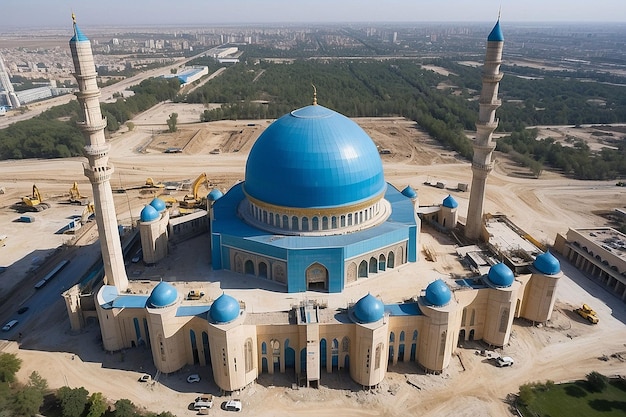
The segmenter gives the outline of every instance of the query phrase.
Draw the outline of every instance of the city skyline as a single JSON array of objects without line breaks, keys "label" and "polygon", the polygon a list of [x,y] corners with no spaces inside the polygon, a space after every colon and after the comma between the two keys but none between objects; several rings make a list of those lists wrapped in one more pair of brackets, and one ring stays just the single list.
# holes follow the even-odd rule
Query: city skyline
[{"label": "city skyline", "polygon": [[389,0],[384,7],[372,0],[345,0],[338,2],[323,0],[313,3],[299,3],[282,0],[268,0],[261,2],[250,0],[237,0],[229,2],[211,3],[198,0],[180,0],[175,3],[163,0],[140,0],[131,3],[120,0],[109,0],[106,8],[99,7],[97,2],[69,0],[61,2],[51,2],[47,0],[8,0],[8,4],[2,5],[7,28],[57,27],[64,26],[72,11],[76,14],[80,23],[91,26],[106,25],[128,26],[133,25],[235,24],[306,23],[395,22],[490,22],[498,19],[498,10],[502,7],[502,19],[508,22],[623,22],[623,17],[626,13],[626,3],[615,0],[603,0],[592,2],[577,0],[566,2],[562,0],[550,2],[530,0],[523,3],[494,1],[473,3],[458,0],[449,0],[445,2],[409,2],[405,0]]}]

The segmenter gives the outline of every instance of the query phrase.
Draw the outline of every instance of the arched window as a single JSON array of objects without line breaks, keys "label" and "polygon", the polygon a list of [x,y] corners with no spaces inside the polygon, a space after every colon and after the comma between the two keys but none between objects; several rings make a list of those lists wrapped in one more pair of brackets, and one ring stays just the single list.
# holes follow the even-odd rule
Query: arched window
[{"label": "arched window", "polygon": [[380,368],[381,356],[383,347],[382,343],[380,343],[376,346],[375,355],[375,361],[374,365],[375,369],[379,369]]},{"label": "arched window", "polygon": [[332,227],[330,228],[335,229],[337,228],[337,218],[336,216],[332,216]]},{"label": "arched window", "polygon": [[302,217],[302,230],[304,231],[308,231],[309,229],[309,221],[308,217]]},{"label": "arched window", "polygon": [[500,319],[500,325],[499,332],[504,333],[506,332],[508,325],[509,308],[506,308],[502,310],[502,311]]},{"label": "arched window", "polygon": [[353,222],[353,214],[351,213],[349,213],[347,217],[347,224],[348,226],[352,226]]},{"label": "arched window", "polygon": [[312,226],[312,230],[314,231],[318,231],[319,229],[319,218],[317,217],[313,217],[311,220]]},{"label": "arched window", "polygon": [[298,217],[296,216],[292,216],[292,219],[291,230],[299,230]]},{"label": "arched window", "polygon": [[369,267],[369,272],[372,273],[376,273],[378,272],[377,267],[377,259],[373,257],[370,258]]},{"label": "arched window", "polygon": [[328,230],[329,225],[328,221],[328,217],[327,216],[323,216],[322,221],[322,230]]},{"label": "arched window", "polygon": [[387,267],[390,268],[394,268],[395,266],[395,256],[393,251],[390,251],[388,254],[387,263]]},{"label": "arched window", "polygon": [[253,339],[249,338],[245,341],[244,349],[245,359],[245,372],[247,373],[252,371],[253,367],[253,357],[252,344],[252,340]]},{"label": "arched window", "polygon": [[358,277],[361,278],[366,278],[368,275],[368,265],[367,261],[363,260],[359,265],[358,272]]},{"label": "arched window", "polygon": [[342,340],[342,352],[346,352],[345,353],[349,352],[350,341],[349,340],[347,337],[344,337]]},{"label": "arched window", "polygon": [[282,228],[289,229],[289,222],[288,217],[287,215],[283,215],[282,218]]}]

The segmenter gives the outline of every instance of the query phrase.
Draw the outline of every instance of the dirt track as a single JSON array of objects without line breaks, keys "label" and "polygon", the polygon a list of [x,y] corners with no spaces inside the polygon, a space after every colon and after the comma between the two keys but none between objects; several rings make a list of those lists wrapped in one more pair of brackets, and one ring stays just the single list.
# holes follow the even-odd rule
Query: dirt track
[{"label": "dirt track", "polygon": [[[387,378],[375,392],[363,392],[344,375],[323,375],[321,390],[292,390],[289,380],[262,375],[258,383],[239,394],[244,403],[243,415],[266,416],[379,416],[504,416],[508,412],[503,400],[523,383],[536,380],[568,380],[582,377],[593,369],[608,374],[626,374],[626,363],[609,355],[626,351],[626,308],[619,302],[563,263],[567,277],[559,283],[557,311],[548,327],[534,327],[525,322],[516,323],[507,353],[516,359],[515,367],[500,369],[485,357],[475,354],[480,345],[463,348],[443,375],[424,375],[413,365],[392,366]],[[189,180],[206,171],[212,183],[224,190],[243,178],[247,152],[269,121],[197,123],[202,107],[163,104],[135,118],[135,130],[118,134],[111,141],[111,161],[116,170],[112,187],[137,188],[149,177],[161,182]],[[108,355],[100,351],[98,327],[91,325],[80,335],[71,335],[61,299],[49,317],[41,317],[37,331],[23,341],[22,350],[14,343],[1,343],[4,351],[17,352],[24,361],[21,379],[37,369],[55,388],[66,384],[102,392],[111,399],[126,398],[155,412],[168,410],[179,416],[195,414],[185,408],[201,386],[190,386],[183,381],[192,368],[162,378],[157,385],[138,384],[138,373],[151,367],[150,352],[140,349]],[[75,179],[84,194],[90,194],[90,186],[82,174],[81,158],[71,160],[0,162],[0,178],[8,193],[0,196],[0,223],[9,238],[0,252],[3,263],[18,263],[23,273],[31,264],[23,260],[25,253],[48,250],[68,238],[50,233],[82,208],[60,204]],[[612,210],[626,202],[626,189],[615,187],[613,182],[580,182],[547,172],[537,180],[506,175],[521,169],[500,158],[488,182],[485,211],[504,213],[539,240],[552,243],[557,232],[566,232],[569,227],[603,226],[605,220],[591,213],[596,210]],[[455,191],[457,183],[471,183],[471,165],[435,144],[410,121],[394,119],[356,119],[381,149],[389,149],[391,153],[382,155],[387,181],[401,189],[410,183],[418,192],[421,205],[439,204],[450,193],[458,200],[461,217],[466,213],[469,194]],[[383,278],[336,298],[337,305],[357,296],[359,291],[371,291],[391,303],[419,290],[432,278],[456,266],[453,243],[441,237],[433,238],[426,229],[420,237],[422,244],[436,245],[441,264],[421,262],[398,272],[396,288],[386,288]],[[34,182],[54,207],[40,214],[38,234],[47,238],[35,239],[24,233],[23,224],[12,222],[18,215],[7,207],[29,191]],[[159,190],[135,189],[114,196],[120,222],[128,224]],[[571,312],[572,307],[588,301],[601,315],[600,325],[590,326]],[[179,132],[164,135],[166,116],[174,111],[179,114]],[[439,189],[423,185],[425,181],[446,181],[449,189]],[[5,273],[0,276],[0,288],[11,288]],[[168,147],[182,147],[183,153],[163,154]],[[219,291],[220,274],[216,274],[212,290]],[[223,410],[213,409],[211,415],[228,415]],[[237,297],[250,297],[249,291],[241,290]],[[272,290],[254,298],[271,298]],[[205,243],[189,246],[192,252]],[[251,300],[247,305],[263,308]],[[608,361],[597,360],[606,353]],[[252,285],[242,277],[242,285]]]}]

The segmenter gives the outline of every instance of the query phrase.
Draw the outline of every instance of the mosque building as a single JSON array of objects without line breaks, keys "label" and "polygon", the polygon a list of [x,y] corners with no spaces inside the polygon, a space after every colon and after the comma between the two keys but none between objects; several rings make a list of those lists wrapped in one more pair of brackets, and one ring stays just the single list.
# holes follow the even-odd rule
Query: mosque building
[{"label": "mosque building", "polygon": [[[554,306],[556,285],[561,274],[559,262],[550,252],[538,254],[522,273],[501,262],[494,262],[485,273],[475,278],[435,280],[402,303],[388,303],[369,293],[338,311],[306,300],[286,311],[259,314],[246,309],[245,303],[224,292],[210,303],[189,301],[172,283],[160,282],[147,293],[133,293],[124,279],[109,279],[96,291],[95,306],[105,351],[116,351],[141,345],[149,346],[156,369],[163,373],[173,373],[190,364],[209,368],[217,387],[227,392],[239,390],[254,382],[261,373],[295,372],[299,381],[315,387],[324,373],[344,371],[362,387],[374,387],[384,380],[388,365],[409,361],[429,372],[440,373],[448,366],[459,342],[478,339],[498,348],[508,344],[514,317],[543,323],[549,319]],[[252,275],[279,283],[286,293],[317,291],[337,294],[375,274],[386,274],[404,264],[418,262],[420,223],[417,193],[409,186],[400,191],[385,181],[381,159],[371,138],[349,118],[318,104],[314,98],[313,104],[293,111],[274,121],[258,139],[247,158],[245,179],[224,193],[214,190],[207,196],[212,269]],[[142,210],[139,228],[145,260],[151,263],[167,257],[169,213],[158,197]],[[429,212],[434,222],[449,228],[456,226],[458,203],[449,195],[437,210]],[[503,39],[499,21],[488,39],[488,50],[502,50]],[[65,297],[70,316],[77,314],[76,299],[68,292]]]}]

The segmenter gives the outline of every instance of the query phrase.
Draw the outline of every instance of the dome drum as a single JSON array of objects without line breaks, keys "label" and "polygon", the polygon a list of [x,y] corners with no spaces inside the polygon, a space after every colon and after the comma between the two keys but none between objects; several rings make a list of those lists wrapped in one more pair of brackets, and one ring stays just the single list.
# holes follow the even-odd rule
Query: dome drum
[{"label": "dome drum", "polygon": [[384,221],[389,217],[391,210],[389,203],[381,197],[363,203],[347,207],[328,209],[302,209],[284,208],[265,204],[248,198],[239,206],[239,213],[248,223],[256,227],[276,234],[297,235],[321,235],[340,234],[355,230],[360,230],[377,225]]}]

